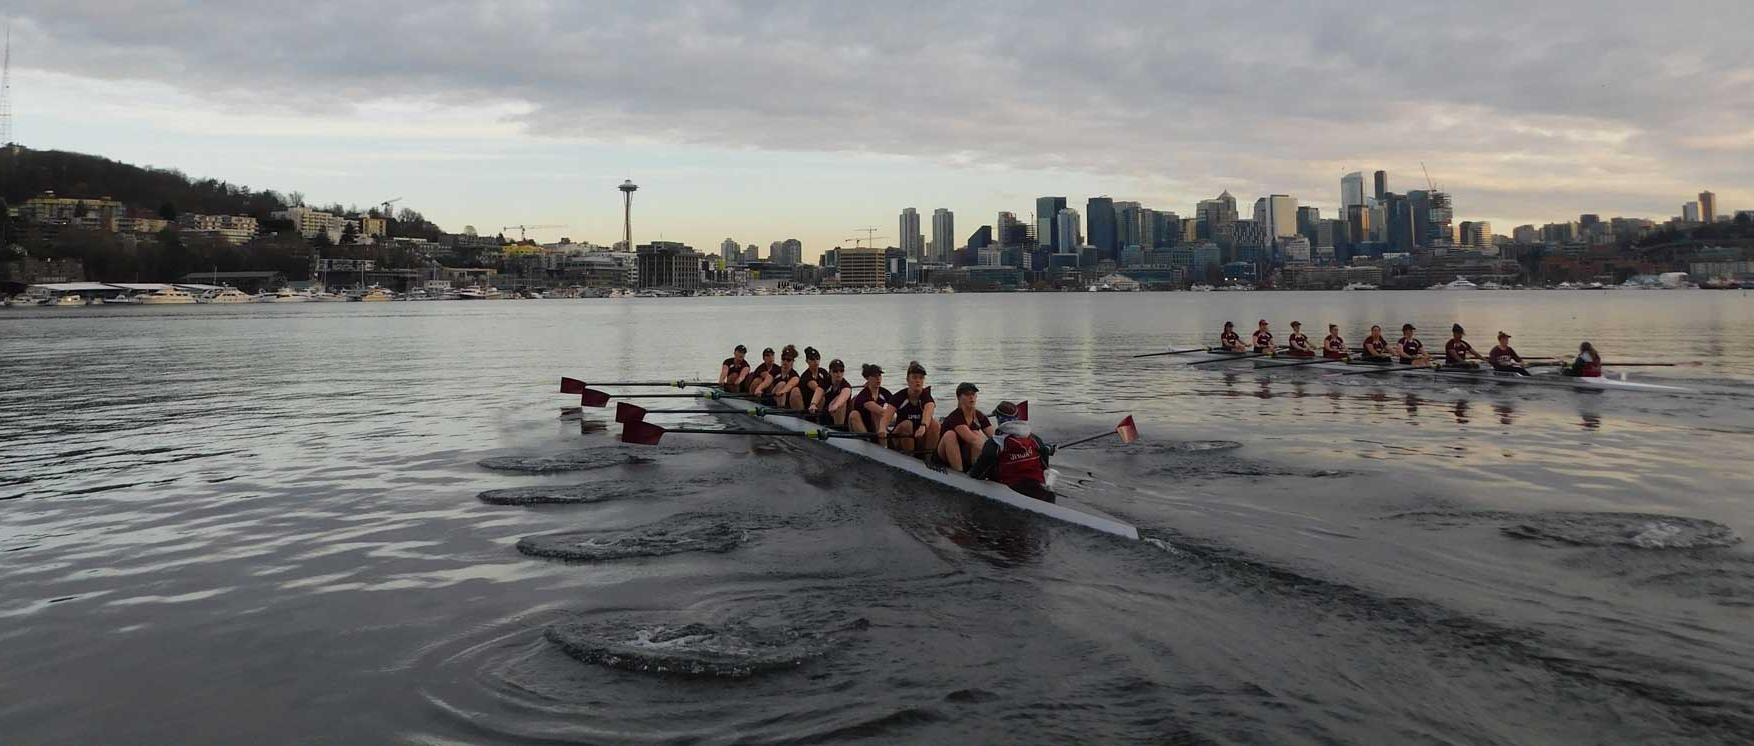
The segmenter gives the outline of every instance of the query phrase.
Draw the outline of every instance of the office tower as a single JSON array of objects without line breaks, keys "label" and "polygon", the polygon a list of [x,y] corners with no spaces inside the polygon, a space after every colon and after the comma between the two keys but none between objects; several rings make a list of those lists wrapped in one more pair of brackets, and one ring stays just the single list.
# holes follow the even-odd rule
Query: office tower
[{"label": "office tower", "polygon": [[1223,228],[1238,219],[1235,198],[1226,190],[1214,199],[1201,201],[1197,206],[1196,238],[1216,240]]},{"label": "office tower", "polygon": [[1060,211],[1067,208],[1067,197],[1037,197],[1035,210],[1036,232],[1040,245],[1056,252],[1060,249],[1058,242],[1058,232],[1056,228],[1057,217]]},{"label": "office tower", "polygon": [[1374,172],[1374,195],[1375,199],[1380,200],[1384,199],[1388,193],[1387,188],[1387,175],[1385,170],[1378,170]]},{"label": "office tower", "polygon": [[954,215],[951,210],[944,208],[939,208],[934,211],[932,219],[932,233],[936,253],[930,260],[938,263],[949,264],[955,247],[954,234]]},{"label": "office tower", "polygon": [[994,239],[1002,247],[1010,248],[1026,246],[1033,244],[1030,240],[1031,232],[1028,225],[1018,220],[1013,212],[1002,211],[998,213],[998,217],[994,226],[995,230]]},{"label": "office tower", "polygon": [[1083,242],[1079,214],[1075,209],[1063,208],[1056,215],[1054,228],[1056,235],[1054,244],[1060,248],[1054,253],[1063,254],[1076,254]]},{"label": "office tower", "polygon": [[1698,200],[1700,216],[1701,221],[1709,224],[1715,222],[1717,214],[1717,208],[1714,193],[1709,191],[1702,191],[1698,196]]},{"label": "office tower", "polygon": [[1694,223],[1699,222],[1700,216],[1700,204],[1697,202],[1688,202],[1683,204],[1682,215],[1682,219],[1687,222]]},{"label": "office tower", "polygon": [[1364,179],[1362,172],[1353,172],[1341,177],[1341,214],[1344,215],[1347,208],[1365,204]]},{"label": "office tower", "polygon": [[1308,206],[1298,206],[1297,211],[1297,234],[1315,241],[1317,228],[1321,222],[1320,212],[1319,208]]},{"label": "office tower", "polygon": [[741,257],[742,261],[746,263],[759,261],[760,257],[759,252],[759,247],[755,244],[751,243],[746,245]]},{"label": "office tower", "polygon": [[800,240],[795,238],[789,238],[776,243],[775,248],[772,253],[771,261],[775,264],[785,266],[794,266],[802,263],[802,244]]},{"label": "office tower", "polygon": [[1099,259],[1116,259],[1118,246],[1118,236],[1114,203],[1112,199],[1107,197],[1092,197],[1087,200],[1086,227],[1090,244],[1096,248]]},{"label": "office tower", "polygon": [[1391,252],[1403,253],[1410,252],[1416,246],[1415,223],[1410,201],[1406,196],[1386,192],[1381,202],[1381,212],[1384,223],[1382,235]]},{"label": "office tower", "polygon": [[1540,242],[1541,238],[1540,230],[1535,226],[1531,224],[1525,224],[1514,228],[1512,234],[1512,241],[1517,244],[1526,245],[1532,245]]},{"label": "office tower", "polygon": [[740,255],[739,244],[735,239],[727,238],[721,244],[721,256],[724,262],[728,266],[740,263]]},{"label": "office tower", "polygon": [[1119,248],[1124,248],[1131,245],[1141,245],[1139,219],[1142,208],[1138,202],[1122,201],[1113,203],[1117,236],[1116,243]]},{"label": "office tower", "polygon": [[1267,226],[1271,239],[1298,235],[1297,221],[1298,203],[1295,198],[1287,195],[1277,194],[1267,196]]},{"label": "office tower", "polygon": [[924,250],[924,240],[921,231],[920,218],[917,210],[912,207],[903,209],[900,214],[897,240],[904,255],[912,262],[918,262],[923,258]]},{"label": "office tower", "polygon": [[1460,244],[1464,246],[1472,247],[1482,251],[1486,251],[1494,247],[1491,224],[1486,221],[1465,221],[1461,223]]},{"label": "office tower", "polygon": [[1372,241],[1375,234],[1373,220],[1375,212],[1371,207],[1364,205],[1356,205],[1346,208],[1346,214],[1348,244],[1354,244]]}]

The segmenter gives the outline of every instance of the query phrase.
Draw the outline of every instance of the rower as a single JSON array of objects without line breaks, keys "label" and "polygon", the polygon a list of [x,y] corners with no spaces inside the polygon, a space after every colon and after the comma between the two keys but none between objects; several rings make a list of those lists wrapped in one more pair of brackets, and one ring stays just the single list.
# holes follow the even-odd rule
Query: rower
[{"label": "rower", "polygon": [[1431,364],[1430,355],[1424,350],[1423,343],[1415,337],[1416,327],[1410,323],[1404,323],[1402,329],[1402,337],[1396,342],[1395,352],[1401,364],[1425,367]]},{"label": "rower", "polygon": [[1500,330],[1497,334],[1497,344],[1489,352],[1487,358],[1490,365],[1495,371],[1515,373],[1524,376],[1531,375],[1519,354],[1511,347],[1509,341],[1512,336]]},{"label": "rower", "polygon": [[1465,330],[1460,324],[1452,324],[1452,338],[1445,343],[1445,368],[1470,369],[1475,369],[1479,367],[1477,361],[1485,359],[1464,339]]},{"label": "rower", "polygon": [[783,406],[795,410],[803,410],[817,399],[818,393],[832,382],[831,373],[820,366],[820,353],[816,348],[807,346],[803,352],[807,367],[799,375],[799,385]]},{"label": "rower", "polygon": [[882,367],[872,364],[863,364],[861,373],[865,383],[863,387],[854,394],[849,403],[847,422],[852,432],[875,433],[879,443],[886,443],[890,422],[894,411],[886,405],[892,393],[881,386],[883,373]]},{"label": "rower", "polygon": [[828,385],[818,388],[806,411],[821,425],[844,429],[848,427],[848,405],[854,393],[853,386],[845,379],[845,365],[841,359],[833,359],[828,366],[830,380]]},{"label": "rower", "polygon": [[935,403],[929,387],[925,386],[926,371],[918,361],[911,361],[906,372],[906,387],[894,393],[886,402],[894,414],[889,443],[893,449],[919,456],[935,452],[940,435],[940,426],[935,417]]},{"label": "rower", "polygon": [[1263,319],[1258,322],[1257,330],[1252,334],[1252,344],[1254,353],[1270,354],[1274,351],[1273,338],[1269,328],[1269,322]]},{"label": "rower", "polygon": [[772,347],[764,348],[761,356],[763,360],[745,375],[743,393],[762,394],[769,385],[773,373],[777,372],[779,366],[774,363],[774,351]]},{"label": "rower", "polygon": [[995,424],[995,437],[988,440],[969,472],[970,476],[998,482],[1021,494],[1054,503],[1055,495],[1046,485],[1046,474],[1054,448],[1032,433],[1029,422],[1018,418],[1018,406],[1005,400],[997,406],[992,414]]},{"label": "rower", "polygon": [[782,350],[780,367],[771,376],[763,398],[769,406],[786,408],[801,384],[801,379],[795,368],[795,362],[799,354],[794,345],[787,344]]},{"label": "rower", "polygon": [[1328,333],[1323,342],[1322,356],[1327,359],[1334,360],[1350,360],[1349,352],[1344,339],[1340,334],[1338,325],[1330,323],[1328,327]]},{"label": "rower", "polygon": [[1286,352],[1288,356],[1300,358],[1312,358],[1316,357],[1316,351],[1311,345],[1307,336],[1301,332],[1301,321],[1291,321],[1292,333],[1287,337],[1288,348]]},{"label": "rower", "polygon": [[1383,335],[1380,325],[1372,325],[1366,338],[1362,344],[1362,360],[1369,363],[1383,364],[1392,362],[1391,349],[1389,343]]},{"label": "rower", "polygon": [[750,368],[749,364],[746,360],[747,347],[739,343],[733,350],[733,356],[724,360],[721,367],[721,371],[718,381],[719,388],[729,391],[743,391],[742,386]]},{"label": "rower", "polygon": [[1603,377],[1603,363],[1600,356],[1590,342],[1585,341],[1580,344],[1579,353],[1570,364],[1565,365],[1561,370],[1564,375],[1574,377]]},{"label": "rower", "polygon": [[957,406],[941,423],[942,434],[937,451],[937,456],[950,470],[963,471],[972,463],[973,456],[981,453],[988,439],[994,435],[994,427],[987,415],[976,409],[978,389],[972,382],[962,382],[956,388]]},{"label": "rower", "polygon": [[1233,322],[1225,321],[1220,338],[1220,347],[1221,351],[1239,353],[1247,351],[1239,335],[1235,330]]}]

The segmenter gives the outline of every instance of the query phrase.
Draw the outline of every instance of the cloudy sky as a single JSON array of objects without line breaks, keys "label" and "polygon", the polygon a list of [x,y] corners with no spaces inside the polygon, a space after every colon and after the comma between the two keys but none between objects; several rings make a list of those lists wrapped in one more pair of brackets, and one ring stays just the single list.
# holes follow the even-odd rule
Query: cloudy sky
[{"label": "cloudy sky", "polygon": [[1730,209],[1754,209],[1754,2],[1410,1],[1381,4],[1094,2],[394,2],[14,0],[0,10],[12,20],[15,138],[26,146],[74,150],[361,206],[397,196],[449,228],[558,223],[531,236],[608,242],[619,238],[619,181],[636,180],[635,240],[663,237],[713,251],[726,236],[751,244],[798,236],[811,256],[873,225],[894,244],[900,207],[954,209],[960,238],[1006,209],[1027,218],[1036,195],[1110,196],[1187,214],[1197,200],[1228,189],[1245,202],[1265,193],[1289,193],[1331,212],[1343,172],[1386,168],[1393,191],[1423,188],[1422,161],[1465,219],[1490,219],[1499,234],[1520,223],[1573,218],[1580,212],[1666,218],[1707,187]]}]

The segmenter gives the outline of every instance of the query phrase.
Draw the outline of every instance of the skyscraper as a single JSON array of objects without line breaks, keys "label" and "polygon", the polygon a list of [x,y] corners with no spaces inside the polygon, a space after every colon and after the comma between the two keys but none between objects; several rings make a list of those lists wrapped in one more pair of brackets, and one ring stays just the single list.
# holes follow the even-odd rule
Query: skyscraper
[{"label": "skyscraper", "polygon": [[724,262],[728,266],[740,263],[740,253],[739,244],[735,239],[727,238],[721,244],[721,256]]},{"label": "skyscraper", "polygon": [[1700,204],[1697,202],[1688,202],[1683,204],[1682,215],[1682,219],[1687,222],[1699,222],[1700,214]]},{"label": "skyscraper", "polygon": [[1223,227],[1238,220],[1235,198],[1226,190],[1214,199],[1201,201],[1197,207],[1197,218],[1196,237],[1203,239],[1216,239]]},{"label": "skyscraper", "polygon": [[1083,238],[1081,234],[1080,215],[1075,209],[1063,208],[1056,215],[1054,228],[1056,237],[1055,244],[1058,248],[1054,253],[1063,254],[1076,254],[1083,243]]},{"label": "skyscraper", "polygon": [[1341,177],[1341,214],[1345,214],[1347,208],[1365,204],[1364,185],[1364,177],[1362,172],[1353,172]]},{"label": "skyscraper", "polygon": [[1374,172],[1374,195],[1375,199],[1380,200],[1384,199],[1388,194],[1387,185],[1387,175],[1385,170],[1378,170]]},{"label": "skyscraper", "polygon": [[1267,196],[1267,219],[1265,224],[1269,232],[1269,239],[1298,235],[1297,224],[1298,200],[1288,195],[1276,194]]},{"label": "skyscraper", "polygon": [[916,208],[910,207],[902,210],[899,217],[898,238],[901,250],[910,261],[917,262],[923,258],[924,248],[919,215]]},{"label": "skyscraper", "polygon": [[1038,197],[1036,201],[1035,217],[1036,221],[1036,229],[1039,245],[1057,251],[1059,247],[1058,240],[1059,236],[1056,227],[1056,223],[1059,212],[1067,207],[1067,197]]},{"label": "skyscraper", "polygon": [[1317,239],[1316,232],[1321,221],[1319,208],[1311,206],[1299,206],[1297,210],[1297,233],[1309,239],[1313,242]]},{"label": "skyscraper", "polygon": [[935,255],[929,259],[934,262],[944,264],[949,264],[955,248],[954,227],[954,215],[951,210],[944,208],[939,208],[934,211],[932,219],[932,233],[935,251]]},{"label": "skyscraper", "polygon": [[994,237],[1001,247],[1009,248],[1022,247],[1033,243],[1029,240],[1031,233],[1029,226],[1017,219],[1014,213],[1006,211],[998,212],[998,216],[995,226],[996,232]]},{"label": "skyscraper", "polygon": [[1133,245],[1142,245],[1139,217],[1142,209],[1140,203],[1132,201],[1113,202],[1117,237],[1116,241],[1118,249]]},{"label": "skyscraper", "polygon": [[1116,259],[1118,255],[1118,236],[1114,203],[1110,197],[1093,197],[1088,199],[1086,212],[1087,230],[1090,244],[1096,248],[1099,259]]},{"label": "skyscraper", "polygon": [[1717,213],[1717,208],[1714,193],[1709,191],[1702,191],[1698,196],[1698,201],[1701,221],[1709,224],[1715,221]]}]

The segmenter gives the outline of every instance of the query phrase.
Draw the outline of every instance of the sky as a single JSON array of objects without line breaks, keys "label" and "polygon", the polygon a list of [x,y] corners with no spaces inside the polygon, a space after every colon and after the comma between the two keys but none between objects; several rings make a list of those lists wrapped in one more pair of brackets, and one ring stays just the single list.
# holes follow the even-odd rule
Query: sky
[{"label": "sky", "polygon": [[398,2],[7,0],[0,8],[12,27],[14,139],[31,148],[73,150],[306,196],[307,202],[367,205],[395,198],[451,230],[542,224],[529,237],[610,243],[621,238],[621,180],[635,180],[634,240],[679,240],[713,253],[725,237],[760,245],[795,236],[809,258],[876,227],[879,245],[899,245],[897,213],[918,207],[927,234],[933,208],[954,210],[958,242],[1006,209],[1027,220],[1038,195],[1066,196],[1074,208],[1100,194],[1190,216],[1196,202],[1229,189],[1247,211],[1256,196],[1284,192],[1333,216],[1343,173],[1387,169],[1392,192],[1435,186],[1452,194],[1457,220],[1492,220],[1495,232],[1592,213],[1666,219],[1707,188],[1725,209],[1754,209],[1754,2],[1744,0],[1665,3],[1574,0],[1391,3],[1117,2]]}]

